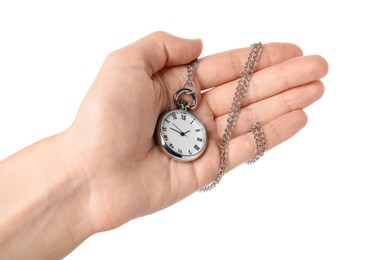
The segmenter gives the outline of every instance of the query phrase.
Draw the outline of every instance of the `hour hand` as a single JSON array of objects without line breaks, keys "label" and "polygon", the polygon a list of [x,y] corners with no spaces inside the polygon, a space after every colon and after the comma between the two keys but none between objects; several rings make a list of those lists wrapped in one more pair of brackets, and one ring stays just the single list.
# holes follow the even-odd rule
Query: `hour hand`
[{"label": "hour hand", "polygon": [[185,134],[191,131],[192,130],[188,130],[188,131],[182,133],[185,135],[187,135]]}]

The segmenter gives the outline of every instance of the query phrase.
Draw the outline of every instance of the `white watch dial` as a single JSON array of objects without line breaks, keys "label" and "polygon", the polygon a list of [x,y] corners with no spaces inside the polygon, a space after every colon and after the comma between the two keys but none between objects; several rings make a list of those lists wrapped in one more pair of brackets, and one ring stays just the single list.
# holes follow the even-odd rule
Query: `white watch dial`
[{"label": "white watch dial", "polygon": [[161,143],[166,152],[177,159],[189,161],[198,158],[202,154],[206,147],[207,140],[206,131],[202,123],[192,114],[183,110],[174,110],[168,112],[161,117],[159,126],[160,138]]}]

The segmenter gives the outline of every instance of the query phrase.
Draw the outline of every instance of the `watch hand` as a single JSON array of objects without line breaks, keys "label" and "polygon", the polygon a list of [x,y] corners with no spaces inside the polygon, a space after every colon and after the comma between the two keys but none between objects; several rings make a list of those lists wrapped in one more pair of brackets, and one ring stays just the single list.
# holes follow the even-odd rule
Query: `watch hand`
[{"label": "watch hand", "polygon": [[[190,132],[192,130],[189,130],[185,132],[184,132],[180,129],[173,123],[173,125],[181,132],[179,132],[181,136],[186,136],[186,133]],[[175,129],[170,128],[173,130]],[[175,131],[177,132],[176,129]]]},{"label": "watch hand", "polygon": [[171,128],[170,129],[180,134],[181,135],[183,133],[178,131],[178,130]]},{"label": "watch hand", "polygon": [[179,133],[183,133],[182,129],[181,131],[173,122],[173,125],[181,132]]}]

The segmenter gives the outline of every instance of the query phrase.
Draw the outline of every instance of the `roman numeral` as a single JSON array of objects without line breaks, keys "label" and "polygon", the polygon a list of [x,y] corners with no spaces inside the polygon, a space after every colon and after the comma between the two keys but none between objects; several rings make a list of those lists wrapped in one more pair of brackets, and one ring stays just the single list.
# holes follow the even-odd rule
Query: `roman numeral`
[{"label": "roman numeral", "polygon": [[166,121],[169,125],[170,121],[166,119],[165,119],[163,120]]},{"label": "roman numeral", "polygon": [[201,138],[197,138],[197,141],[202,142],[204,140]]},{"label": "roman numeral", "polygon": [[190,124],[191,124],[195,121],[195,117],[191,122]]},{"label": "roman numeral", "polygon": [[164,135],[164,139],[168,140],[168,136],[166,135]]},{"label": "roman numeral", "polygon": [[182,154],[182,150],[180,149],[178,149],[178,153],[181,154]]},{"label": "roman numeral", "polygon": [[172,113],[173,119],[177,119],[177,115],[174,113],[173,114]]},{"label": "roman numeral", "polygon": [[181,118],[182,120],[186,120],[186,115],[182,114],[181,113]]},{"label": "roman numeral", "polygon": [[169,145],[169,147],[174,148],[174,146],[171,142]]},{"label": "roman numeral", "polygon": [[195,145],[194,148],[198,151],[200,148],[198,145]]},{"label": "roman numeral", "polygon": [[201,129],[197,129],[194,131],[199,132],[201,131]]},{"label": "roman numeral", "polygon": [[167,131],[167,128],[166,127],[162,127],[163,132],[164,131]]}]

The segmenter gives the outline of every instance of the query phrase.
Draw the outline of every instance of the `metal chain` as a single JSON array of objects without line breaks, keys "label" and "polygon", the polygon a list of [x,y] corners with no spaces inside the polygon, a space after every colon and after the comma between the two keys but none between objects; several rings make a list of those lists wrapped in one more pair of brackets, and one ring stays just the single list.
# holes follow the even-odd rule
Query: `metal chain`
[{"label": "metal chain", "polygon": [[238,83],[231,107],[229,111],[229,115],[227,121],[227,125],[224,131],[223,139],[219,147],[220,151],[220,164],[217,177],[215,181],[200,190],[202,192],[209,191],[216,187],[219,184],[227,170],[228,160],[228,151],[229,141],[234,127],[238,118],[240,110],[241,104],[247,91],[247,89],[255,68],[260,57],[262,49],[262,45],[260,42],[251,45],[251,50],[249,54],[247,62],[245,64]]},{"label": "metal chain", "polygon": [[[178,108],[185,110],[190,109],[194,109],[197,105],[198,103],[197,98],[195,93],[196,87],[196,85],[193,80],[194,73],[198,63],[196,58],[195,60],[194,60],[188,64],[187,69],[187,79],[183,84],[181,89],[176,92],[173,98],[174,103],[176,104]],[[184,99],[179,99],[180,94],[190,95],[193,102],[192,104],[188,104],[190,103]]]},{"label": "metal chain", "polygon": [[263,156],[266,149],[266,143],[263,129],[257,121],[256,124],[252,126],[248,132],[249,133],[250,131],[253,135],[255,140],[256,146],[256,150],[254,158],[253,158],[248,161],[247,160],[247,164],[252,164],[259,160],[261,156]]},{"label": "metal chain", "polygon": [[187,78],[186,82],[193,82],[193,78],[194,72],[197,66],[197,59],[194,60],[190,63],[188,64],[187,69]]},{"label": "metal chain", "polygon": [[[188,88],[187,89],[191,90],[191,92],[187,94],[191,94],[195,93],[196,87],[195,82],[194,84],[193,78],[196,67],[197,69],[198,62],[196,58],[195,60],[194,60],[188,64],[187,69],[187,79],[184,83],[182,87],[183,88]],[[193,88],[191,89],[186,87],[190,87],[189,86]]]}]

